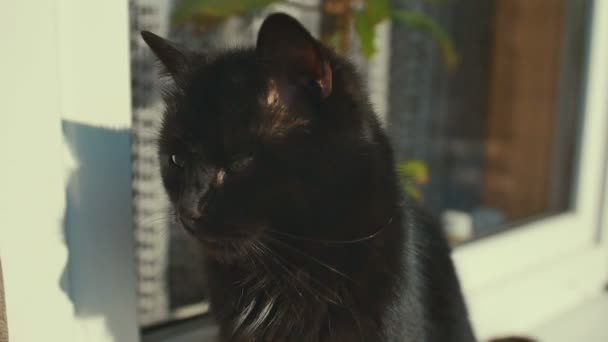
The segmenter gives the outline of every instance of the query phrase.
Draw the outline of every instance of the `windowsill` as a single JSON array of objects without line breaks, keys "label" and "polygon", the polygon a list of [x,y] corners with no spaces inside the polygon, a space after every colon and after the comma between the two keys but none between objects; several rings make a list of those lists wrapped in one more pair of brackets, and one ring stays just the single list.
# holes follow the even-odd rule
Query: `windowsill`
[{"label": "windowsill", "polygon": [[539,342],[570,342],[574,341],[597,342],[603,342],[608,341],[608,327],[606,324],[606,317],[608,317],[608,294],[604,294],[582,304],[578,307],[566,312],[535,328],[532,335],[537,338]]},{"label": "windowsill", "polygon": [[[608,294],[604,294],[586,302],[575,308],[564,313],[533,329],[530,335],[537,339],[538,342],[571,342],[575,341],[594,342],[603,342],[608,341],[608,326],[606,326],[606,317],[608,317]],[[166,341],[171,336],[171,341],[184,342],[196,340],[201,341],[215,341],[216,330],[210,327],[207,321],[201,320],[197,320],[189,324],[183,325],[152,334],[148,335],[143,340],[147,342],[153,342]],[[206,329],[200,329],[201,325],[206,326]],[[189,325],[199,326],[197,328]]]}]

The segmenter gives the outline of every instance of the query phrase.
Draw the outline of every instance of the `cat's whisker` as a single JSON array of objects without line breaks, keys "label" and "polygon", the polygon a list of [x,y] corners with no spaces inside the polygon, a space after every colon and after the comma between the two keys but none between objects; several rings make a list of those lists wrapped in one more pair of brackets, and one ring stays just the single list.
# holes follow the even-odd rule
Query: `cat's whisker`
[{"label": "cat's whisker", "polygon": [[379,234],[383,232],[386,227],[386,225],[366,237],[347,240],[339,240],[317,239],[311,238],[287,233],[270,229],[266,231],[274,234],[283,236],[289,238],[304,241],[313,242],[325,244],[337,244],[341,245],[346,244],[354,244],[362,242],[371,240],[378,236]]},{"label": "cat's whisker", "polygon": [[266,234],[266,238],[271,242],[279,244],[288,249],[310,259],[311,260],[322,266],[328,270],[344,278],[354,282],[352,278],[328,264],[293,246],[285,242],[270,236]]},{"label": "cat's whisker", "polygon": [[[279,259],[279,258],[282,259],[279,255],[275,253],[268,247],[262,242],[258,240],[259,242],[259,248],[266,251],[266,254],[271,258],[269,259],[273,261],[286,272],[286,274],[290,276],[291,277],[287,279],[289,283],[291,279],[297,280],[294,273],[287,268],[287,266],[283,265]],[[302,293],[299,290],[297,282],[295,283],[297,284],[293,284],[291,285],[296,285],[292,288],[298,292],[299,296],[302,297]]]},{"label": "cat's whisker", "polygon": [[[321,289],[326,291],[336,299],[330,298],[327,296],[320,292],[315,292],[311,286],[305,287],[312,295],[316,297],[318,296],[330,303],[345,309],[350,312],[356,325],[360,335],[362,335],[361,325],[357,316],[355,312],[350,308],[342,303],[342,301],[340,297],[336,291],[330,289],[324,284],[320,282],[313,277],[308,278],[313,281],[319,285]],[[279,259],[290,265],[295,268],[295,267],[277,253],[274,253],[271,248],[266,245],[265,243],[260,244],[270,253],[276,255],[278,264],[282,266],[285,271],[299,284],[303,284],[303,282],[297,282],[297,278],[293,272],[286,269],[284,265],[281,265]]]},{"label": "cat's whisker", "polygon": [[[269,267],[264,263],[263,258],[262,256],[255,254],[257,253],[251,253],[252,257],[258,262],[267,273],[268,276],[275,281],[271,271]],[[255,243],[250,243],[249,247],[260,252],[260,250]],[[264,287],[264,290],[269,300],[273,298],[268,292],[267,287]]]},{"label": "cat's whisker", "polygon": [[161,135],[161,133],[159,129],[138,128],[137,128],[137,132],[143,133],[145,134],[152,135],[155,137],[160,137]]},{"label": "cat's whisker", "polygon": [[[338,306],[342,306],[340,297],[336,291],[332,290],[324,284],[313,277],[309,277],[309,279],[317,284],[321,289],[315,289],[308,283],[300,281],[293,270],[289,270],[287,266],[290,266],[295,269],[296,268],[293,264],[289,262],[279,254],[273,251],[272,249],[261,241],[261,245],[267,250],[269,254],[275,257],[274,261],[289,275],[288,280],[301,297],[303,297],[302,293],[298,289],[298,287],[302,287],[315,297],[318,300],[323,299]],[[326,295],[320,292],[322,290],[329,293]],[[336,298],[334,299],[328,297],[328,295]]]},{"label": "cat's whisker", "polygon": [[138,226],[147,226],[153,224],[154,224],[165,221],[167,222],[171,222],[172,220],[172,218],[168,216],[161,216],[159,217],[149,218],[145,220],[138,222],[137,221]]}]

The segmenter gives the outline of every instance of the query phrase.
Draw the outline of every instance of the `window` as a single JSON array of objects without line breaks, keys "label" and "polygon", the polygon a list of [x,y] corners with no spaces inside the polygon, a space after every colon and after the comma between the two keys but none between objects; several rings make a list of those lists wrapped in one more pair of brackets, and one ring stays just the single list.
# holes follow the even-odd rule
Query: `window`
[{"label": "window", "polygon": [[[392,25],[388,129],[391,134],[399,161],[420,160],[429,168],[428,183],[422,186],[421,196],[425,205],[443,218],[450,237],[456,244],[520,226],[525,222],[565,212],[572,208],[580,123],[582,119],[583,81],[589,23],[589,2],[571,1],[495,1],[422,6],[425,11],[433,14],[451,35],[459,57],[459,63],[449,71],[444,64],[433,41],[403,25]],[[406,7],[409,2],[404,0],[402,6]]]}]

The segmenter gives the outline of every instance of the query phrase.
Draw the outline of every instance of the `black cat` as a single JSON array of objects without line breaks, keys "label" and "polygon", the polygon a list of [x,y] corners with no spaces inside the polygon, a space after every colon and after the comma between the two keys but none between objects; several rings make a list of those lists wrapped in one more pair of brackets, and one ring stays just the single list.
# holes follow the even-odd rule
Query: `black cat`
[{"label": "black cat", "polygon": [[474,338],[450,255],[450,250],[436,222],[411,205],[401,193],[389,142],[374,113],[363,85],[351,65],[316,40],[294,19],[284,14],[275,14],[268,17],[261,27],[255,48],[212,53],[196,53],[177,48],[165,40],[148,32],[142,32],[143,38],[162,62],[174,82],[174,87],[166,92],[167,108],[159,142],[159,155],[164,185],[175,210],[176,217],[189,232],[201,242],[208,257],[207,265],[212,311],[219,324],[222,341],[313,341],[473,342]]}]

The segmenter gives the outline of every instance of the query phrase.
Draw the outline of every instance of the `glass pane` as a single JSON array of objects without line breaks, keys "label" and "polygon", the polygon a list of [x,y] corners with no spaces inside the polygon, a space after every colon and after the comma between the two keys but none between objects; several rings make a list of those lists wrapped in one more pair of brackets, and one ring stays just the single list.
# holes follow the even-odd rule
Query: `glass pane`
[{"label": "glass pane", "polygon": [[[573,175],[575,171],[578,126],[581,120],[581,98],[589,1],[509,0],[505,1],[468,1],[442,5],[420,4],[419,8],[432,15],[449,33],[459,57],[459,64],[449,71],[434,43],[425,33],[413,32],[404,25],[393,25],[388,127],[393,139],[398,160],[421,160],[429,169],[428,182],[419,186],[421,201],[437,215],[441,215],[452,240],[457,243],[515,227],[523,221],[569,210],[573,201]],[[415,1],[399,0],[404,8]]]},{"label": "glass pane", "polygon": [[462,243],[518,226],[522,222],[572,209],[577,159],[578,132],[582,116],[582,96],[590,1],[520,0],[465,1],[394,0],[393,8],[427,14],[431,20],[414,26],[397,20],[375,27],[375,53],[365,56],[370,43],[362,41],[353,27],[353,11],[364,6],[365,1],[327,0],[300,0],[278,1],[269,8],[244,10],[228,19],[206,16],[199,10],[184,18],[171,18],[179,1],[165,0],[131,0],[131,31],[133,107],[134,200],[140,283],[139,293],[140,321],[143,328],[206,313],[204,275],[201,267],[203,254],[198,244],[172,223],[170,210],[161,185],[156,158],[155,139],[159,126],[162,108],[155,60],[139,37],[139,30],[149,30],[190,47],[200,49],[253,44],[258,27],[269,12],[280,10],[294,15],[314,34],[350,58],[367,78],[372,101],[392,140],[405,192],[442,219],[452,244]]}]

